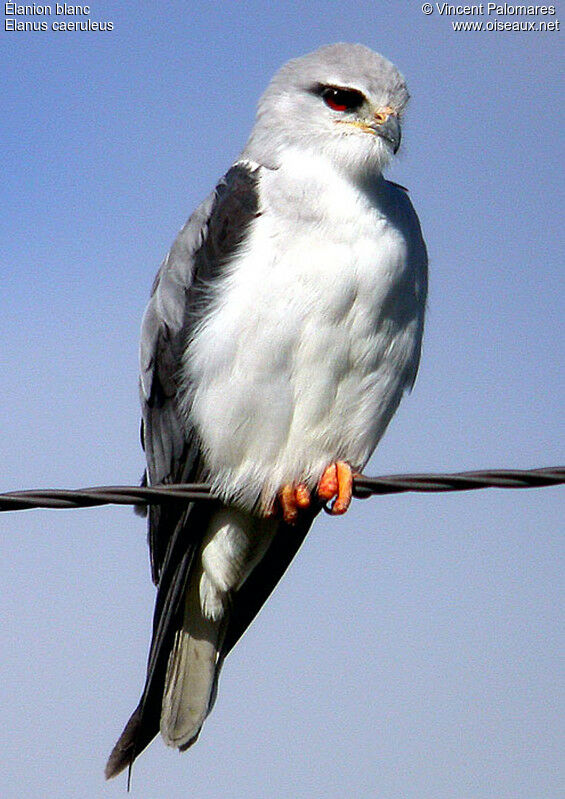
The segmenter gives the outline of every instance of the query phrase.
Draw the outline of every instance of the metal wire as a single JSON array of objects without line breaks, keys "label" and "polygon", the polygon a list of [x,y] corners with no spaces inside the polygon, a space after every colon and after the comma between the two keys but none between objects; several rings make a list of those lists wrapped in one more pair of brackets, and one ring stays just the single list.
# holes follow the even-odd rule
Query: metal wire
[{"label": "metal wire", "polygon": [[[179,502],[217,501],[208,484],[176,484],[153,487],[119,486],[103,486],[71,490],[49,489],[18,491],[0,494],[0,512],[38,508],[60,509],[90,507],[113,504],[139,506]],[[537,488],[565,484],[565,467],[547,467],[531,470],[490,470],[463,472],[447,474],[409,474],[374,477],[355,476],[353,490],[355,497],[363,499],[376,495],[410,492],[439,492],[482,489],[487,488]]]}]

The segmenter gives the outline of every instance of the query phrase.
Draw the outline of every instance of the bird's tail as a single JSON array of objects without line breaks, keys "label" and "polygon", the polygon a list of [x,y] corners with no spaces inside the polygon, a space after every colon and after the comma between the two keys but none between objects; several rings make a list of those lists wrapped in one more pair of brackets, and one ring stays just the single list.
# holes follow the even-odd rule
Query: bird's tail
[{"label": "bird's tail", "polygon": [[[105,775],[108,780],[128,767],[130,771],[134,761],[159,732],[163,703],[164,686],[172,666],[173,652],[177,638],[185,625],[187,598],[193,578],[193,566],[196,550],[195,546],[187,546],[185,529],[191,508],[179,521],[170,539],[159,578],[153,624],[153,632],[148,662],[145,686],[138,705],[128,721],[109,758],[105,770]],[[205,518],[196,522],[207,523]]]},{"label": "bird's tail", "polygon": [[223,659],[220,655],[227,619],[211,620],[203,614],[199,598],[200,569],[190,576],[184,604],[184,612],[171,642],[163,678],[149,681],[142,698],[110,755],[105,771],[106,778],[110,779],[132,764],[136,757],[159,731],[167,744],[184,751],[196,741],[206,717],[212,708],[216,696],[217,682]]},{"label": "bird's tail", "polygon": [[212,707],[220,665],[220,653],[226,618],[213,620],[203,614],[199,595],[198,571],[192,578],[186,598],[183,626],[177,631],[167,666],[160,721],[160,732],[167,745],[184,750],[196,741],[205,719]]},{"label": "bird's tail", "polygon": [[[220,508],[210,517],[202,517],[195,526],[206,532],[196,546],[187,545],[186,520],[181,518],[169,545],[159,582],[145,688],[140,701],[113,750],[106,766],[106,777],[111,778],[132,765],[135,759],[160,731],[167,745],[184,750],[196,741],[202,726],[214,703],[219,673],[225,656],[253,618],[276,582],[270,582],[272,567],[280,577],[290,560],[274,556],[275,565],[267,568],[266,574],[253,581],[250,594],[259,598],[250,603],[245,591],[243,603],[232,602],[232,595],[238,594],[271,545],[279,526],[277,519],[262,519],[232,508]],[[306,530],[306,526],[299,537],[301,542]],[[289,527],[288,538],[293,538]]]}]

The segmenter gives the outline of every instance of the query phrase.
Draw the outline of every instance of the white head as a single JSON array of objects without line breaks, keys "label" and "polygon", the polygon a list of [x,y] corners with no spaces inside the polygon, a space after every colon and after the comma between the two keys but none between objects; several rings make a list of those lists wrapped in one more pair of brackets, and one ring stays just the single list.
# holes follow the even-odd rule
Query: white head
[{"label": "white head", "polygon": [[275,169],[279,165],[282,153],[289,148],[297,148],[327,157],[335,167],[357,175],[369,172],[381,172],[398,148],[400,141],[400,118],[409,98],[404,79],[392,63],[363,45],[340,43],[326,46],[310,54],[290,61],[277,72],[259,102],[256,124],[242,156]]}]

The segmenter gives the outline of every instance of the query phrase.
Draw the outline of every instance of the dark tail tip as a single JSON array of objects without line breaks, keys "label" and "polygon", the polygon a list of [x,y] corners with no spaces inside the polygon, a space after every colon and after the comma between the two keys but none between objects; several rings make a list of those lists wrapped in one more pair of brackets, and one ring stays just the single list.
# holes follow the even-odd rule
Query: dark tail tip
[{"label": "dark tail tip", "polygon": [[[131,777],[131,767],[137,754],[136,746],[141,720],[141,715],[140,708],[137,708],[132,715],[125,727],[119,739],[115,745],[108,759],[105,769],[105,775],[106,779],[110,779],[116,776],[126,768],[130,768],[130,775]],[[128,778],[128,790],[129,788],[130,776]]]}]

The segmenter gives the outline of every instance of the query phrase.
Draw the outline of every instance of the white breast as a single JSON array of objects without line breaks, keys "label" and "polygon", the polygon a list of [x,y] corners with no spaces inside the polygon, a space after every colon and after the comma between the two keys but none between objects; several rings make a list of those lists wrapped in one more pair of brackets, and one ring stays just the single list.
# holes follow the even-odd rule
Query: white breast
[{"label": "white breast", "polygon": [[418,357],[418,320],[405,308],[414,302],[405,238],[367,195],[324,165],[291,156],[279,170],[265,173],[260,184],[260,215],[254,223],[246,245],[219,286],[211,312],[186,350],[184,368],[192,389],[183,402],[200,436],[214,487],[225,496],[238,497],[249,507],[274,495],[285,482],[301,480],[314,485],[327,465],[337,459],[347,460],[355,469],[363,468],[391,418]]}]

